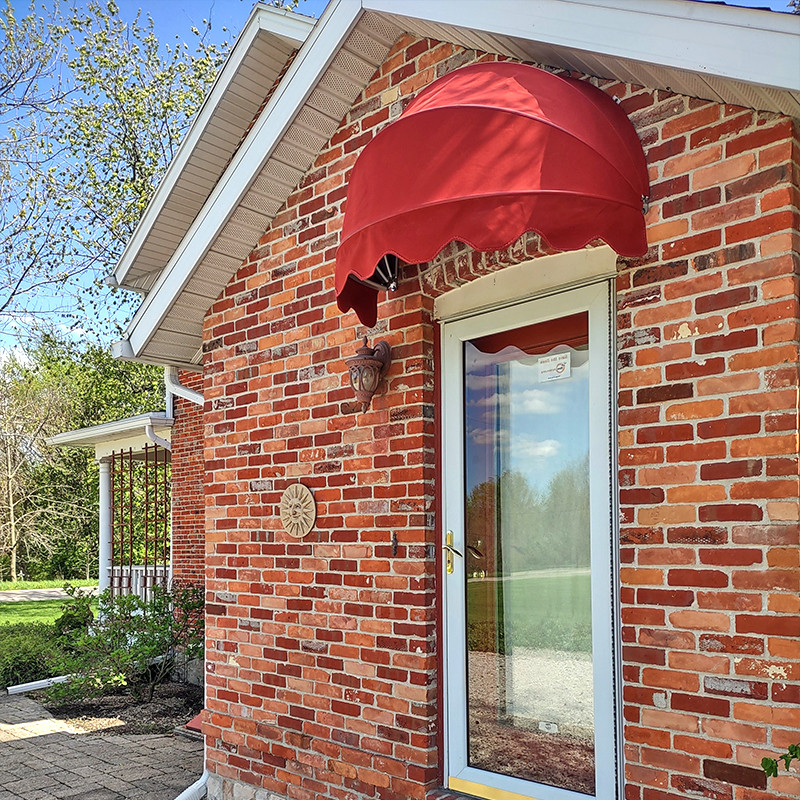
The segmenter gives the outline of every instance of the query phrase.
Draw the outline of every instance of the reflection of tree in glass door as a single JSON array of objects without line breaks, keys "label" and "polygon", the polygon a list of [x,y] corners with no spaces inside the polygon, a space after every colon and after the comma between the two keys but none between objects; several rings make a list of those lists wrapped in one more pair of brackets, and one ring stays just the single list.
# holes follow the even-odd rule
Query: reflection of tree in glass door
[{"label": "reflection of tree in glass door", "polygon": [[464,342],[466,503],[466,580],[468,761],[471,767],[594,794],[594,730],[590,561],[589,474],[588,312],[556,319]]}]

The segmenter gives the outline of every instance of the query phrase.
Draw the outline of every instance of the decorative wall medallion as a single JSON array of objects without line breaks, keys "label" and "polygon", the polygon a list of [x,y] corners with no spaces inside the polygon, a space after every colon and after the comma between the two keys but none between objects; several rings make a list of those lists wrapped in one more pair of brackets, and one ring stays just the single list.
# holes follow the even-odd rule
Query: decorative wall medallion
[{"label": "decorative wall medallion", "polygon": [[287,533],[295,538],[302,538],[310,532],[314,524],[316,516],[316,508],[313,495],[309,488],[300,483],[290,485],[284,492],[280,502],[280,514],[282,523]]}]

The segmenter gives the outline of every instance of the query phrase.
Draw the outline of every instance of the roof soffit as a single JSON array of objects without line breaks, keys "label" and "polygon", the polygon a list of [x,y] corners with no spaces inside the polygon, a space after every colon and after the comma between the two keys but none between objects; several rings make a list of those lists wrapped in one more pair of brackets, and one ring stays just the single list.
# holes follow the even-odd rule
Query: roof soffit
[{"label": "roof soffit", "polygon": [[[800,18],[791,15],[676,0],[542,0],[534,4],[495,0],[490,4],[443,0],[332,0],[264,110],[163,270],[150,273],[151,290],[128,329],[129,355],[139,360],[185,366],[199,363],[201,320],[317,156],[394,41],[403,32],[444,40],[525,60],[724,102],[800,116]],[[751,50],[754,40],[771,56],[756,69],[739,59],[740,52]],[[742,78],[756,74],[766,84]]]},{"label": "roof soffit", "polygon": [[235,152],[269,90],[291,55],[305,41],[315,20],[257,3],[242,31],[154,194],[114,270],[113,278],[120,286],[147,293],[155,283],[154,276],[158,274],[185,234]]},{"label": "roof soffit", "polygon": [[[730,103],[800,117],[800,16],[680,0],[538,0],[535,4],[504,0],[488,3],[463,3],[458,0],[363,0],[366,8],[376,8],[409,33],[453,42],[469,48],[485,49],[524,60],[725,103]],[[758,53],[758,58],[741,59],[741,52]]]}]

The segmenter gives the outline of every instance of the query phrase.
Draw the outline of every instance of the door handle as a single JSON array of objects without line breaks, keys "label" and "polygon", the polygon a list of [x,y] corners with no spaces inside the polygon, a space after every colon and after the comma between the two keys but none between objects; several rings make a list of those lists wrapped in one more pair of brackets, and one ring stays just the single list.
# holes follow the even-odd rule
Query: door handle
[{"label": "door handle", "polygon": [[452,531],[447,531],[443,548],[445,552],[446,568],[447,574],[452,574],[454,571],[454,555],[463,558],[463,554],[453,546],[453,542],[454,536]]}]

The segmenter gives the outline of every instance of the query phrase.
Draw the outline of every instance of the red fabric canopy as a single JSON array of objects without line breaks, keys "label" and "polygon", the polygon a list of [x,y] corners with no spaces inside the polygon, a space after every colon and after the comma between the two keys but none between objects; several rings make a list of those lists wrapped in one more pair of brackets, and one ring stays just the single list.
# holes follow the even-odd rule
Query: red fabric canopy
[{"label": "red fabric canopy", "polygon": [[377,290],[360,282],[371,277],[381,256],[392,253],[408,264],[430,261],[448,242],[459,240],[482,252],[505,248],[527,231],[538,231],[555,249],[576,250],[599,237],[624,256],[642,255],[647,249],[642,204],[649,192],[647,168],[639,139],[624,111],[608,96],[589,83],[563,78],[527,65],[499,61],[466,66],[434,82],[416,97],[397,121],[383,129],[364,149],[353,168],[336,268],[337,303],[343,312],[353,308],[364,325],[374,326],[377,316]]}]

